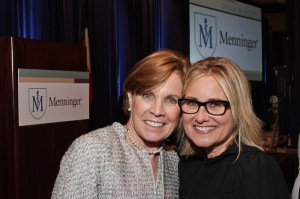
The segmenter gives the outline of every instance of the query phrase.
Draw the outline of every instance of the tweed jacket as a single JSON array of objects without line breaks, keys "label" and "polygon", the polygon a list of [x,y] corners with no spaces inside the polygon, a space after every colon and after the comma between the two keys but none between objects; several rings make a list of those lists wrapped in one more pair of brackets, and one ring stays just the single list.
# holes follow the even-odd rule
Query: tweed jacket
[{"label": "tweed jacket", "polygon": [[95,198],[134,198],[139,199],[174,198],[178,198],[179,183],[178,172],[178,163],[179,159],[175,151],[168,151],[163,149],[160,156],[158,177],[156,183],[154,180],[153,171],[147,150],[136,147],[128,144],[125,139],[125,131],[123,127],[120,123],[115,122],[110,126],[93,131],[80,137],[75,140],[64,155],[61,162],[59,173],[56,180],[52,194],[52,199],[65,198],[82,198],[86,199]]}]

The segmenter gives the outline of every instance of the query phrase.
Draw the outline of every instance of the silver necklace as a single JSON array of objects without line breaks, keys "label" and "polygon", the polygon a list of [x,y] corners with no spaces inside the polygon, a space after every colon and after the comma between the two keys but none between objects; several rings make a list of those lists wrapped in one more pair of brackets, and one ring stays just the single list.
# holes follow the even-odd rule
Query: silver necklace
[{"label": "silver necklace", "polygon": [[[129,130],[127,128],[127,133],[129,138],[133,144],[134,145],[139,148],[142,149],[146,149],[137,144],[133,137],[131,135]],[[146,151],[150,154],[158,154],[162,151],[163,147],[162,145],[161,147],[156,150],[152,151],[148,150]]]}]

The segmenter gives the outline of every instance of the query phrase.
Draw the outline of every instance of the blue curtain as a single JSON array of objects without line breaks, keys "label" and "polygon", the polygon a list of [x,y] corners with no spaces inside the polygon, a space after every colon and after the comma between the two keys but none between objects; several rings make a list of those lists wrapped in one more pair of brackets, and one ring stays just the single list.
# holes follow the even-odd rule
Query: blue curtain
[{"label": "blue curtain", "polygon": [[12,36],[31,39],[52,41],[76,44],[80,42],[80,14],[79,16],[80,8],[79,0],[65,0],[61,1],[57,0],[0,0],[0,36]]},{"label": "blue curtain", "polygon": [[124,80],[126,73],[134,62],[155,50],[163,48],[170,48],[178,50],[188,55],[188,17],[188,1],[180,1],[176,2],[168,0],[161,1],[159,0],[129,1],[115,0],[115,13],[117,64],[119,73],[118,80],[118,96],[120,96],[122,92],[122,83]]},{"label": "blue curtain", "polygon": [[126,121],[120,110],[122,97],[122,86],[127,73],[130,69],[139,59],[160,48],[171,48],[182,52],[183,54],[188,55],[188,34],[188,0],[181,1],[167,0],[163,1],[157,0],[145,0],[141,1],[137,0],[125,1],[121,0],[107,1],[95,1],[87,1],[87,22],[89,30],[89,35],[91,43],[92,77],[94,88],[94,101],[91,105],[91,114],[90,125],[92,129],[104,126],[117,120],[121,122]]}]

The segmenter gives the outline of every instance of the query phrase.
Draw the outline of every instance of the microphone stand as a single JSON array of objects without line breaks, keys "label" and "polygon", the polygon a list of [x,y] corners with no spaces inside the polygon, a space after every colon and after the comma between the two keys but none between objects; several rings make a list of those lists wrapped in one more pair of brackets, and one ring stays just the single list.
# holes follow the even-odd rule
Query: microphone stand
[{"label": "microphone stand", "polygon": [[274,127],[272,140],[270,148],[274,148],[272,147],[276,146],[275,143],[275,137],[277,137],[277,141],[278,141],[278,137],[277,133],[278,131],[277,132],[278,126],[278,115],[276,112],[275,122]]},{"label": "microphone stand", "polygon": [[278,142],[279,140],[279,135],[277,129],[278,131],[278,104],[279,100],[277,96],[274,95],[270,97],[269,101],[272,105],[272,109],[271,107],[272,112],[275,117],[275,122],[273,132],[272,140],[270,146],[271,144],[270,148],[272,148],[276,146],[275,141],[275,139],[276,137]]}]

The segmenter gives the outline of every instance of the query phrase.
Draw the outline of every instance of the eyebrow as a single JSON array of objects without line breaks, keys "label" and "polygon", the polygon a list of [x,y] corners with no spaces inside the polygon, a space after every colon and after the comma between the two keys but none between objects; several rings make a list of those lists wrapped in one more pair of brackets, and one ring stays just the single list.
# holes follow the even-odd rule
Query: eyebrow
[{"label": "eyebrow", "polygon": [[194,100],[198,100],[198,99],[194,97],[184,96],[184,98]]},{"label": "eyebrow", "polygon": [[[228,99],[214,98],[210,98],[204,102],[210,101],[214,101],[223,100],[224,101],[225,99],[225,101]],[[185,96],[184,98],[185,98],[198,101],[203,102],[205,101],[201,101],[197,99],[199,98]]]},{"label": "eyebrow", "polygon": [[172,94],[174,95],[170,94],[172,95],[168,95],[165,97],[170,97],[179,98],[177,99],[182,98],[180,96],[176,95]]}]

